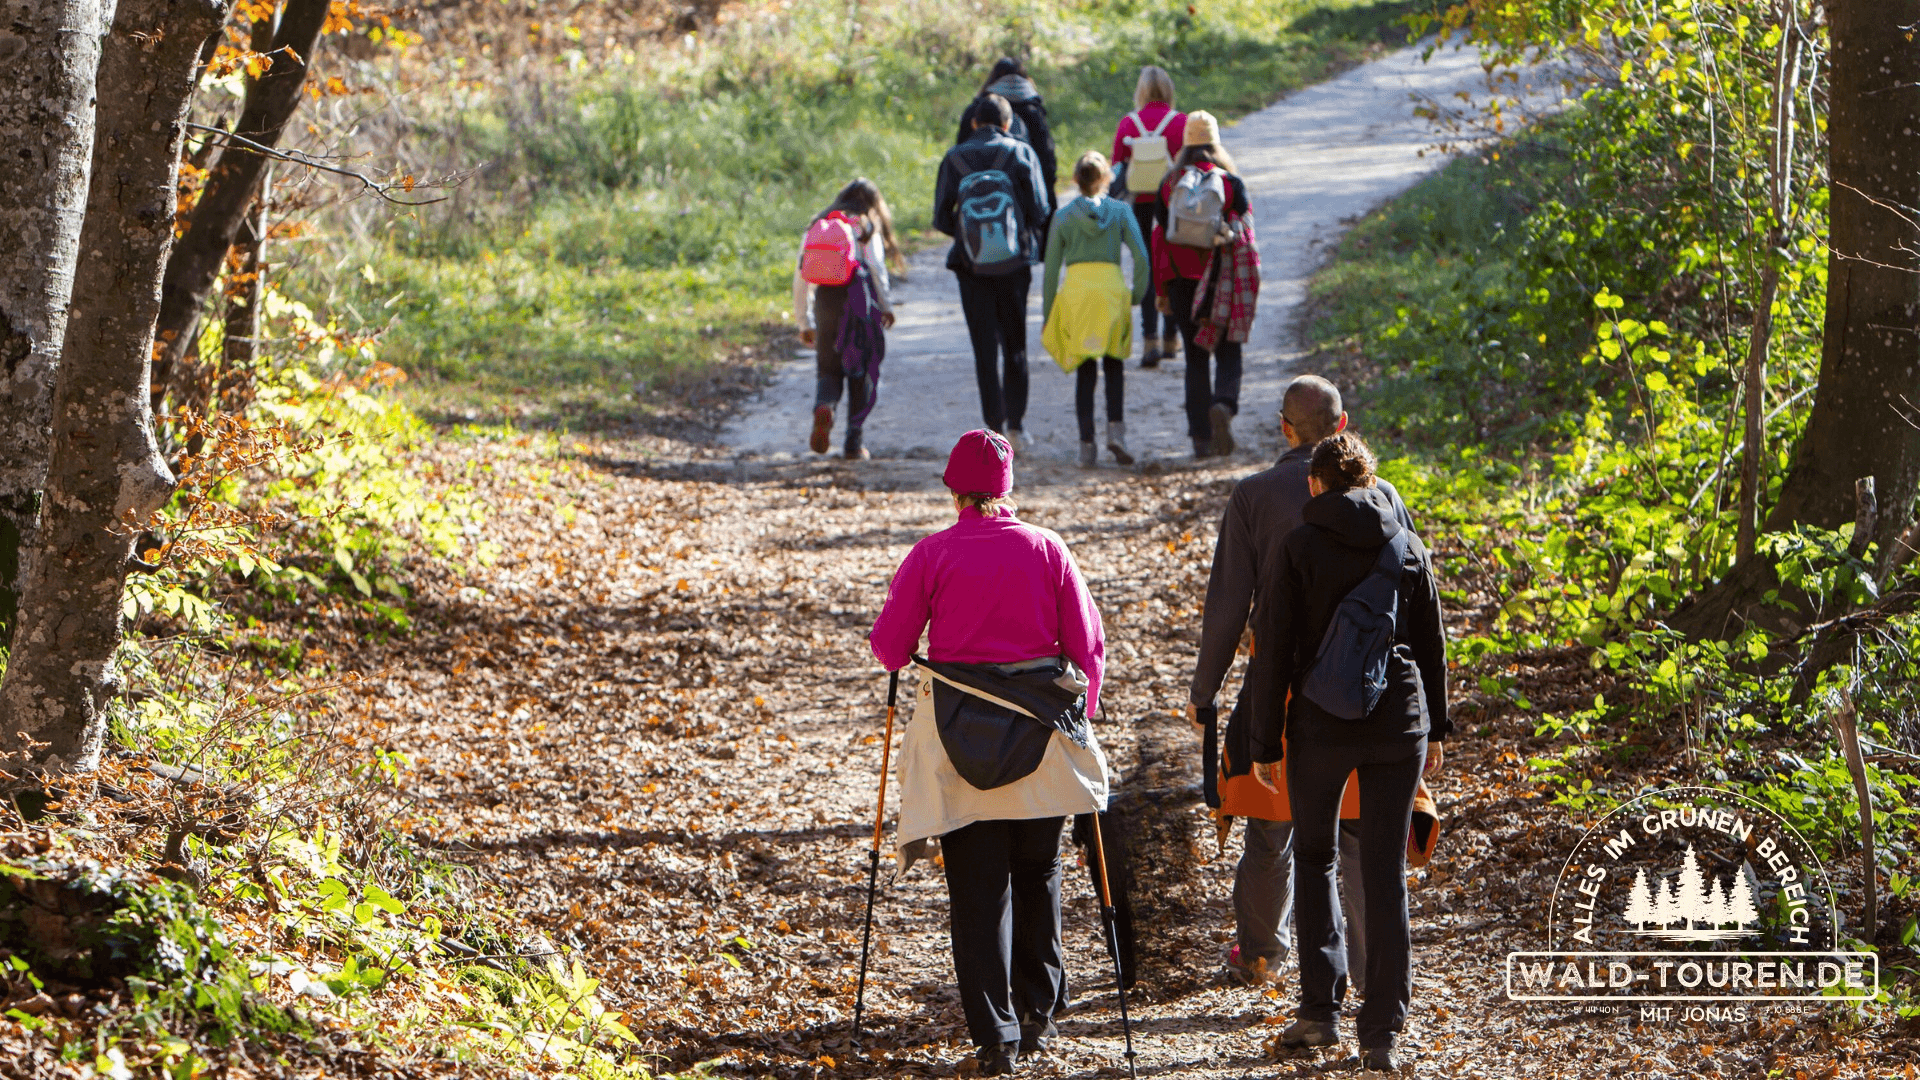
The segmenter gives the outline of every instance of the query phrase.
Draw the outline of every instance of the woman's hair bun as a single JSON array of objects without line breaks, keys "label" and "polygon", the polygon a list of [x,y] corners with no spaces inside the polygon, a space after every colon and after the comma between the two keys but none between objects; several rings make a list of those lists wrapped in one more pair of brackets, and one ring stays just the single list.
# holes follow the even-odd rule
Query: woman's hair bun
[{"label": "woman's hair bun", "polygon": [[1314,449],[1311,460],[1309,474],[1320,481],[1330,492],[1374,485],[1377,461],[1375,455],[1358,435],[1348,432],[1341,432],[1321,441]]}]

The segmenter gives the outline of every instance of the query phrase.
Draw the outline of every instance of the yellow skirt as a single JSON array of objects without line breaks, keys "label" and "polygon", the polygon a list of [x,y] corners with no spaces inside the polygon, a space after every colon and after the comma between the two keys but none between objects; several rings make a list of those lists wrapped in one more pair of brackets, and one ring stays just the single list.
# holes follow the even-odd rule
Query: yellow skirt
[{"label": "yellow skirt", "polygon": [[1042,344],[1063,370],[1071,372],[1088,359],[1110,356],[1124,358],[1131,354],[1132,295],[1117,263],[1089,261],[1068,265],[1043,331]]}]

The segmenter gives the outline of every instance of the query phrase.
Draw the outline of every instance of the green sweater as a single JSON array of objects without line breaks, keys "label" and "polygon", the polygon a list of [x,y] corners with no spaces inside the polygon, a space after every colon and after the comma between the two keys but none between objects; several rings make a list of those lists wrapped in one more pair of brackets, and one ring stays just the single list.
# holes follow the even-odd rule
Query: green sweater
[{"label": "green sweater", "polygon": [[1053,217],[1047,239],[1043,285],[1043,320],[1050,312],[1057,293],[1063,266],[1084,262],[1119,263],[1123,244],[1131,249],[1133,256],[1133,301],[1136,306],[1145,299],[1151,280],[1151,264],[1131,206],[1107,197],[1081,195],[1060,208]]}]

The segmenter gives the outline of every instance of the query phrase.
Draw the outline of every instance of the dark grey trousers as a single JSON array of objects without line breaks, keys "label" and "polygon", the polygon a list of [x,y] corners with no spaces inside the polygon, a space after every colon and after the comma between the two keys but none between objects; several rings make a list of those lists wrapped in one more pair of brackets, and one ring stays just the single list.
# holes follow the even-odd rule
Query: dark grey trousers
[{"label": "dark grey trousers", "polygon": [[[1293,823],[1248,818],[1245,827],[1243,852],[1237,867],[1234,886],[1234,904],[1241,963],[1251,969],[1264,959],[1269,975],[1281,972],[1289,955],[1293,902]],[[1342,905],[1347,916],[1343,921],[1349,972],[1365,971],[1365,927],[1356,915],[1365,909],[1358,830],[1354,822],[1342,822],[1339,843]]]}]

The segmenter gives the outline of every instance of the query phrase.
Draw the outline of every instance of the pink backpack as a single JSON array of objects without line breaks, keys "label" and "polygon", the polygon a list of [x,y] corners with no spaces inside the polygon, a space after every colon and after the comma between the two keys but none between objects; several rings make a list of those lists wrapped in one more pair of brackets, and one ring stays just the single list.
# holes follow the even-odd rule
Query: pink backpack
[{"label": "pink backpack", "polygon": [[804,281],[817,285],[830,286],[844,285],[852,280],[859,264],[857,226],[855,221],[839,211],[834,211],[813,223],[805,234],[799,270]]}]

